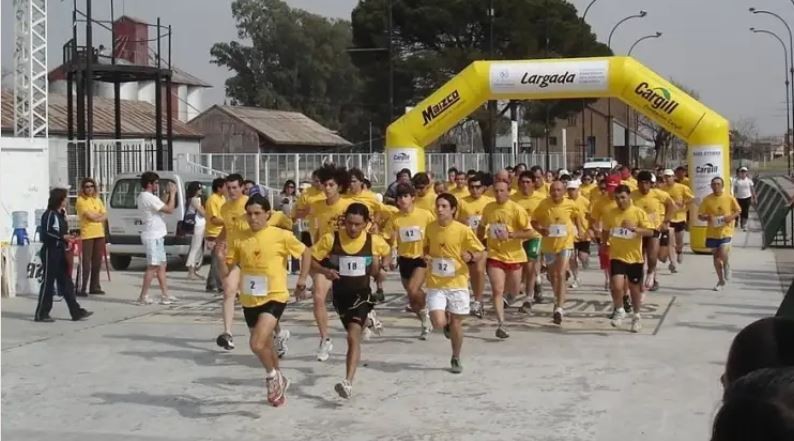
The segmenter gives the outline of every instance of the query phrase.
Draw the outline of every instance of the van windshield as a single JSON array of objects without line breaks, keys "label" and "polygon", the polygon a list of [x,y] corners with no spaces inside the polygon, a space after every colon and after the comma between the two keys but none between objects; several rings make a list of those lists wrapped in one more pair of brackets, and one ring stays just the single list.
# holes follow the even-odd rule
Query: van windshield
[{"label": "van windshield", "polygon": [[[115,182],[110,200],[110,207],[118,209],[137,209],[137,198],[142,190],[139,179],[120,179]],[[174,181],[167,179],[160,179],[159,189],[155,192],[158,197],[162,198],[168,183]],[[175,202],[176,206],[179,206],[179,196],[177,193],[177,198]]]}]

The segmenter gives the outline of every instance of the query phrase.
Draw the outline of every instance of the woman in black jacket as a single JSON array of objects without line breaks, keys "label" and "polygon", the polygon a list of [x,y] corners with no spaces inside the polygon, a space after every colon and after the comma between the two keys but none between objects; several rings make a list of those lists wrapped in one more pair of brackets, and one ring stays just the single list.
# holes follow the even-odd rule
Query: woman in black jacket
[{"label": "woman in black jacket", "polygon": [[93,313],[80,307],[75,297],[74,284],[67,269],[66,250],[68,246],[68,225],[66,221],[65,214],[67,191],[59,187],[50,191],[47,209],[42,216],[41,222],[42,230],[42,247],[40,253],[44,277],[40,289],[39,297],[34,319],[38,322],[51,322],[55,321],[49,315],[51,310],[56,281],[60,293],[67,303],[72,320],[77,321],[89,317]]}]

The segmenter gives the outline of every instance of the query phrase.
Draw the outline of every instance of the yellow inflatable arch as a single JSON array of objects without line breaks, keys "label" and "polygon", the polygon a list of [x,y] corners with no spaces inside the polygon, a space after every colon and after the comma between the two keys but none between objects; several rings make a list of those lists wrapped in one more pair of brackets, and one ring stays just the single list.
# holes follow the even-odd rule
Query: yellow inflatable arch
[{"label": "yellow inflatable arch", "polygon": [[[710,193],[710,180],[719,175],[728,182],[730,175],[729,140],[729,122],[629,56],[591,58],[502,61],[476,61],[388,127],[386,141],[388,168],[393,173],[406,167],[414,172],[425,171],[424,148],[488,100],[587,98],[612,97],[620,99],[688,143],[688,167],[691,186],[697,202]],[[697,252],[705,252],[705,226],[692,215],[691,246]]]}]

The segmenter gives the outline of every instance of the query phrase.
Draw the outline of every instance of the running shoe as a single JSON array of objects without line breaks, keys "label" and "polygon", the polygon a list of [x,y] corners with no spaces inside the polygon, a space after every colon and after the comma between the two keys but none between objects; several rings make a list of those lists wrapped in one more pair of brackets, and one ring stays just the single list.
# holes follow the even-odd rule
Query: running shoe
[{"label": "running shoe", "polygon": [[333,346],[332,342],[330,338],[322,339],[319,346],[317,354],[317,360],[322,362],[327,360],[330,356],[330,352],[333,350]]},{"label": "running shoe", "polygon": [[569,286],[571,289],[575,289],[579,287],[579,282],[577,278],[575,276],[569,285]]},{"label": "running shoe", "polygon": [[377,303],[381,303],[385,300],[385,296],[384,291],[382,288],[378,288],[375,293],[373,297],[374,299]]},{"label": "running shoe", "polygon": [[669,265],[668,266],[669,271],[674,274],[678,272],[676,265],[671,261]]},{"label": "running shoe", "polygon": [[145,298],[140,298],[136,300],[135,304],[141,306],[151,305],[154,302],[148,297],[143,297]]},{"label": "running shoe", "polygon": [[470,311],[471,309],[471,315],[476,317],[478,318],[482,318],[483,316],[483,308],[481,302],[474,300],[471,304]]},{"label": "running shoe", "polygon": [[553,316],[553,322],[559,326],[562,322],[564,311],[561,307],[557,307],[554,311]]},{"label": "running shoe", "polygon": [[286,400],[285,393],[289,385],[289,381],[284,377],[280,371],[276,371],[276,375],[271,378],[266,377],[267,397],[268,401],[272,406],[277,407],[285,403]]},{"label": "running shoe", "polygon": [[217,337],[216,342],[217,345],[227,350],[231,350],[235,348],[232,335],[228,333],[223,333]]},{"label": "running shoe", "polygon": [[623,321],[626,317],[626,313],[624,309],[623,308],[619,308],[619,309],[613,311],[613,315],[610,322],[611,326],[616,328],[621,326]]},{"label": "running shoe", "polygon": [[178,299],[177,298],[172,296],[167,296],[169,297],[161,297],[159,304],[164,305],[171,305],[176,303]]},{"label": "running shoe", "polygon": [[371,310],[368,316],[368,320],[369,326],[374,334],[378,336],[381,336],[383,332],[383,324],[378,318],[375,311]]},{"label": "running shoe", "polygon": [[496,337],[500,338],[501,339],[505,339],[509,338],[509,333],[508,333],[503,325],[499,325],[495,333]]},{"label": "running shoe", "polygon": [[540,304],[543,303],[542,286],[539,282],[536,282],[534,286],[533,299],[533,300],[536,304]]},{"label": "running shoe", "polygon": [[651,271],[649,271],[646,275],[644,285],[645,289],[650,289],[652,285],[655,280],[655,272]]},{"label": "running shoe", "polygon": [[532,304],[529,300],[525,300],[519,308],[519,312],[532,315]]},{"label": "running shoe", "polygon": [[505,308],[509,308],[515,301],[515,296],[511,293],[505,293],[503,296],[503,303],[505,307]]},{"label": "running shoe", "polygon": [[657,280],[654,280],[654,281],[649,291],[654,292],[659,290],[659,284]]},{"label": "running shoe", "polygon": [[430,321],[429,313],[427,309],[423,309],[420,313],[421,327],[421,332],[419,338],[421,340],[427,340],[432,330],[432,327]]},{"label": "running shoe", "polygon": [[623,299],[623,303],[624,309],[626,313],[631,313],[632,311],[632,305],[631,305],[629,296],[624,296]]},{"label": "running shoe", "polygon": [[448,339],[450,339],[451,333],[451,329],[449,324],[448,324],[443,327],[444,336]]},{"label": "running shoe", "polygon": [[459,359],[455,357],[452,357],[450,362],[451,366],[450,368],[450,372],[455,374],[459,374],[463,372],[463,367]]},{"label": "running shoe", "polygon": [[278,358],[283,358],[287,354],[288,350],[287,342],[291,336],[290,330],[282,329],[278,334],[274,335],[275,344]]},{"label": "running shoe", "polygon": [[640,320],[640,316],[639,314],[635,314],[633,318],[632,318],[630,331],[633,333],[639,333],[642,328]]},{"label": "running shoe", "polygon": [[683,260],[683,253],[678,253],[677,256],[677,262],[678,264],[682,264]]},{"label": "running shoe", "polygon": [[722,282],[718,282],[716,286],[713,289],[713,290],[718,292],[722,290],[725,285],[725,283],[723,280]]},{"label": "running shoe", "polygon": [[352,397],[352,384],[346,379],[341,382],[335,385],[335,390],[341,398],[348,399]]}]

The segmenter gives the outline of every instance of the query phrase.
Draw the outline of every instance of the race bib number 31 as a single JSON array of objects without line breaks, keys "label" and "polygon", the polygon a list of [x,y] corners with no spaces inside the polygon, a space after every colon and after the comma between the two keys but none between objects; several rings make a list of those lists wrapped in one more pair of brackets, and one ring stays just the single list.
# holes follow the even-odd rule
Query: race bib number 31
[{"label": "race bib number 31", "polygon": [[454,259],[446,258],[433,258],[432,263],[432,272],[434,276],[441,277],[451,277],[455,276],[456,270],[456,264]]},{"label": "race bib number 31", "polygon": [[553,224],[548,227],[549,234],[548,232],[548,237],[554,238],[565,237],[568,235],[567,226],[566,224]]},{"label": "race bib number 31", "polygon": [[416,226],[411,226],[409,227],[404,227],[399,229],[399,233],[400,241],[404,243],[417,242],[422,240],[422,235],[420,227]]},{"label": "race bib number 31", "polygon": [[365,257],[355,256],[357,257],[349,256],[339,257],[339,273],[341,276],[356,277],[364,276],[366,273],[366,261]]},{"label": "race bib number 31", "polygon": [[626,228],[619,227],[611,228],[610,235],[613,237],[624,239],[631,239],[635,237],[636,233]]},{"label": "race bib number 31", "polygon": [[260,297],[268,296],[268,284],[267,277],[244,274],[242,278],[242,286],[241,292],[246,295]]}]

